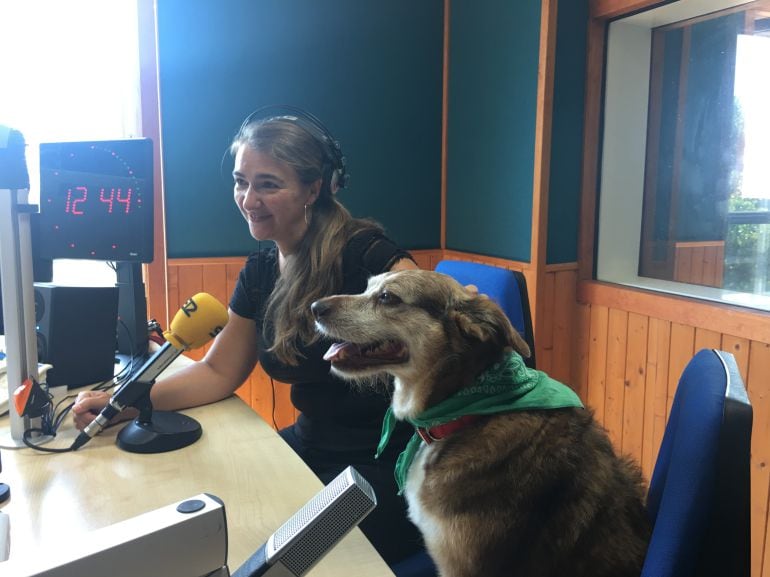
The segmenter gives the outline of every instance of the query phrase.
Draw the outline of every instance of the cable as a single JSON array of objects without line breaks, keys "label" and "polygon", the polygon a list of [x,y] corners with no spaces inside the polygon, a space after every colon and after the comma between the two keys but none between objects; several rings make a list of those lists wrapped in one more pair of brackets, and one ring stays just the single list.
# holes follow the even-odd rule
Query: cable
[{"label": "cable", "polygon": [[280,430],[276,421],[276,396],[275,383],[272,377],[270,377],[271,386],[272,394],[272,414],[271,414],[273,426],[276,431]]},{"label": "cable", "polygon": [[[23,432],[22,440],[27,447],[43,452],[60,453],[72,451],[72,447],[62,448],[51,448],[36,444],[31,439],[33,434],[38,433],[42,435],[55,437],[62,423],[71,410],[75,402],[74,400],[62,407],[62,404],[77,397],[77,394],[70,394],[65,396],[57,402],[55,406],[49,406],[54,397],[46,391],[49,399],[49,405],[41,415],[41,427],[28,429]],[[132,355],[129,361],[113,378],[102,381],[93,386],[90,390],[105,391],[119,387],[130,379],[134,371],[135,366],[139,360]]]},{"label": "cable", "polygon": [[37,451],[55,453],[63,453],[72,451],[71,447],[63,448],[56,448],[46,447],[32,443],[30,439],[33,433],[39,433],[45,435],[45,431],[41,428],[31,428],[24,431],[22,439],[25,445]]}]

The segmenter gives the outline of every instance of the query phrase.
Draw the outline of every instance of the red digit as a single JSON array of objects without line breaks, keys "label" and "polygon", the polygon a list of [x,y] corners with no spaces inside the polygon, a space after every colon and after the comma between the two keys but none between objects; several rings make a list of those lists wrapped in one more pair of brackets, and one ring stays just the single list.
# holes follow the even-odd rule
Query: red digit
[{"label": "red digit", "polygon": [[117,197],[117,201],[125,204],[125,212],[127,215],[130,211],[130,205],[132,193],[132,188],[128,187],[126,191],[126,196],[124,197],[121,196],[121,189],[118,189]]},{"label": "red digit", "polygon": [[105,189],[101,187],[100,192],[100,201],[104,203],[109,203],[108,213],[112,214],[113,210],[113,204],[115,193],[115,188],[111,189],[109,197],[105,197]]},{"label": "red digit", "polygon": [[86,201],[87,199],[88,191],[87,187],[83,186],[79,186],[75,189],[81,193],[80,198],[77,198],[71,202],[71,211],[69,203],[71,194],[71,188],[68,192],[68,204],[67,209],[65,212],[69,210],[73,214],[80,215],[84,214],[84,211],[77,208],[77,205]]}]

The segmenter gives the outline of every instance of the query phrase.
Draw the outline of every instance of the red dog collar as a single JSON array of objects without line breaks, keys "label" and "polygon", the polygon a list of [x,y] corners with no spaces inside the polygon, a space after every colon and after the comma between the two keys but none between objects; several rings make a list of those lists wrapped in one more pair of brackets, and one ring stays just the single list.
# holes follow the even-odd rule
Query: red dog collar
[{"label": "red dog collar", "polygon": [[416,431],[427,445],[435,441],[441,440],[473,423],[482,417],[480,415],[466,415],[444,424],[435,426],[428,429],[419,426]]}]

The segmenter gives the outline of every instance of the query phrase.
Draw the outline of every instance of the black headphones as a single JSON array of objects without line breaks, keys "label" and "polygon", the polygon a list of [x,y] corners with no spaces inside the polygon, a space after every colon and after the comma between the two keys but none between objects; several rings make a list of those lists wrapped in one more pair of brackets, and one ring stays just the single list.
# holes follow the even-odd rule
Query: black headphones
[{"label": "black headphones", "polygon": [[325,158],[325,165],[323,169],[323,175],[324,181],[329,183],[330,188],[333,192],[337,188],[345,188],[349,179],[349,175],[346,169],[346,159],[343,154],[339,143],[325,126],[316,116],[301,108],[289,105],[269,105],[257,109],[248,115],[242,123],[237,134],[241,135],[248,124],[260,120],[282,120],[294,123],[310,133],[321,145]]}]

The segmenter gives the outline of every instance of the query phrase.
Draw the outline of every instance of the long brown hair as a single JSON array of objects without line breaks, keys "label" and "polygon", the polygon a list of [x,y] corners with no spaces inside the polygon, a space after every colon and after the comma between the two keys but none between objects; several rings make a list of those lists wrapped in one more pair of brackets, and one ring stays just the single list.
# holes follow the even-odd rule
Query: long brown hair
[{"label": "long brown hair", "polygon": [[319,195],[309,212],[308,227],[296,250],[285,258],[285,264],[267,301],[263,333],[268,343],[267,327],[272,326],[273,345],[268,349],[281,363],[297,365],[301,354],[298,348],[299,343],[308,345],[317,341],[319,336],[315,330],[310,305],[319,298],[339,292],[343,285],[342,254],[349,239],[359,231],[369,228],[381,229],[378,224],[369,220],[353,218],[346,208],[337,200],[332,190],[330,160],[322,145],[315,136],[297,123],[286,117],[273,117],[249,123],[242,128],[231,144],[231,152],[234,156],[242,145],[246,145],[292,167],[304,185],[323,179]]}]

